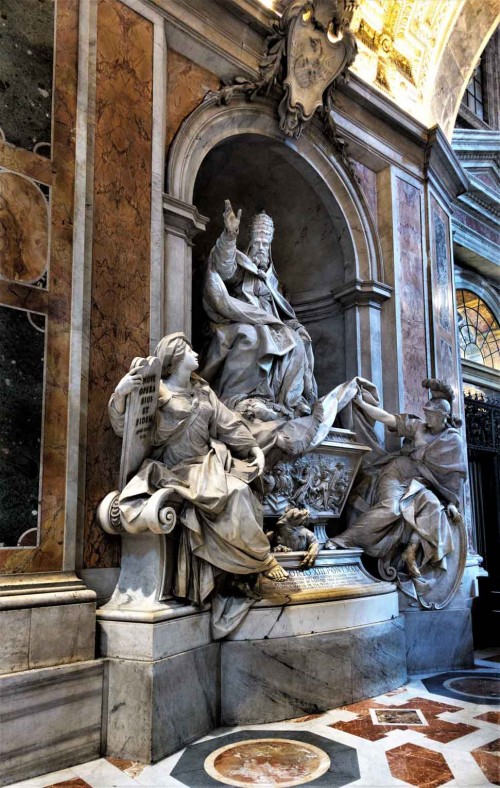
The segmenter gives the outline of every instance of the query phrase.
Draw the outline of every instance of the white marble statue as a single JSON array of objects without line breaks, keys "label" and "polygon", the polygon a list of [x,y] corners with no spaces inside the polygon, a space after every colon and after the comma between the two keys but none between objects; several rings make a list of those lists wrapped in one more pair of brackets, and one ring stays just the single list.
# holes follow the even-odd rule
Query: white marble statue
[{"label": "white marble statue", "polygon": [[281,292],[271,257],[271,243],[274,232],[273,221],[264,211],[252,219],[250,242],[246,255],[236,248],[242,209],[235,215],[230,202],[225,200],[224,229],[211,252],[204,293],[204,308],[211,322],[212,336],[201,373],[228,407],[265,421],[285,416],[292,418],[310,414],[317,397],[317,388],[313,373],[314,362],[310,337],[298,320],[293,309]]},{"label": "white marble statue", "polygon": [[[204,380],[197,376],[198,357],[182,332],[164,337],[154,351],[162,363],[161,381],[151,439],[152,447],[150,454],[122,490],[118,499],[118,506],[129,533],[153,530],[148,518],[161,517],[163,509],[178,503],[181,531],[174,594],[198,604],[203,603],[215,589],[217,576],[222,572],[238,575],[262,573],[274,580],[286,579],[287,574],[271,554],[268,540],[262,529],[262,507],[248,484],[264,471],[264,455],[241,418],[223,404]],[[113,428],[118,435],[123,434],[127,396],[142,385],[141,368],[136,366],[120,380],[109,403],[109,413]]]},{"label": "white marble statue", "polygon": [[422,384],[431,390],[431,397],[424,406],[424,420],[409,414],[393,415],[367,401],[360,393],[355,403],[369,418],[380,421],[404,439],[401,451],[384,457],[368,467],[369,473],[355,491],[355,505],[359,515],[343,533],[330,540],[326,547],[362,547],[368,555],[379,558],[389,557],[401,561],[410,577],[416,578],[435,570],[446,570],[447,558],[454,549],[451,527],[464,524],[459,509],[459,500],[466,473],[466,468],[462,436],[451,413],[452,390],[444,381],[429,379]]}]

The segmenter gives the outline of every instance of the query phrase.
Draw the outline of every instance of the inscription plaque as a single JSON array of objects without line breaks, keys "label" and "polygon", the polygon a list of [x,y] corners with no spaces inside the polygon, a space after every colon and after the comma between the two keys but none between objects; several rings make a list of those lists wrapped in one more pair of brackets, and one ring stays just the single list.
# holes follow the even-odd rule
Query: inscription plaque
[{"label": "inscription plaque", "polygon": [[131,393],[127,399],[127,405],[124,430],[119,485],[121,491],[132,475],[137,471],[144,459],[150,455],[151,443],[151,433],[155,418],[161,374],[161,362],[159,358],[151,356],[146,359],[138,357],[133,360],[130,370],[140,368],[142,376],[142,383],[140,387]]},{"label": "inscription plaque", "polygon": [[265,599],[274,599],[286,602],[300,602],[341,597],[378,594],[394,590],[392,584],[378,581],[367,573],[360,561],[361,550],[352,550],[353,555],[346,561],[345,552],[333,554],[328,551],[320,551],[316,567],[302,570],[297,567],[304,554],[302,553],[274,554],[277,559],[287,570],[289,578],[278,583],[264,577],[260,580],[260,590]]}]

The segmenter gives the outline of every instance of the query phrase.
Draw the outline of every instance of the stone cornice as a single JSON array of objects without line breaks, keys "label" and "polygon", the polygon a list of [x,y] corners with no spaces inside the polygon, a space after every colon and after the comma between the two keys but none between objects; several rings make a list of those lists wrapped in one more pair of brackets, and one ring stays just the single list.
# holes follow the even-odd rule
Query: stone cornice
[{"label": "stone cornice", "polygon": [[400,132],[410,139],[421,148],[425,147],[427,140],[427,127],[398,106],[394,101],[385,96],[379,91],[362,80],[355,73],[349,73],[349,79],[347,83],[338,86],[338,92],[352,98],[361,106],[385,122],[394,129]]},{"label": "stone cornice", "polygon": [[87,588],[81,579],[71,572],[64,573],[41,573],[34,575],[7,575],[0,578],[0,610],[66,604],[70,604],[95,601],[96,597],[95,592]]},{"label": "stone cornice", "polygon": [[453,134],[452,141],[452,147],[461,160],[465,155],[472,158],[485,156],[492,159],[498,158],[500,149],[500,131],[494,130],[474,130],[456,129]]},{"label": "stone cornice", "polygon": [[469,181],[457,155],[451,146],[444,133],[439,126],[435,126],[429,131],[425,154],[424,173],[444,195],[447,202],[466,192],[470,186]]},{"label": "stone cornice", "polygon": [[197,233],[205,230],[210,218],[201,215],[195,206],[191,205],[169,195],[164,193],[163,198],[163,209],[165,225],[166,229],[172,233],[191,240]]},{"label": "stone cornice", "polygon": [[380,309],[383,303],[391,296],[393,289],[390,285],[372,280],[363,281],[356,279],[332,290],[333,295],[342,305],[345,308],[356,306],[367,306]]},{"label": "stone cornice", "polygon": [[246,16],[241,5],[236,9],[230,7],[234,5],[228,2],[216,3],[202,0],[151,0],[151,4],[167,20],[166,31],[168,45],[178,51],[188,52],[193,61],[219,75],[231,76],[240,75],[250,78],[256,78],[263,53],[264,39],[271,28],[271,17],[268,25],[264,8],[261,13],[256,4],[248,2]]},{"label": "stone cornice", "polygon": [[462,358],[461,360],[462,372],[464,383],[470,383],[479,386],[485,386],[500,392],[500,371],[491,368],[484,365],[478,364]]}]

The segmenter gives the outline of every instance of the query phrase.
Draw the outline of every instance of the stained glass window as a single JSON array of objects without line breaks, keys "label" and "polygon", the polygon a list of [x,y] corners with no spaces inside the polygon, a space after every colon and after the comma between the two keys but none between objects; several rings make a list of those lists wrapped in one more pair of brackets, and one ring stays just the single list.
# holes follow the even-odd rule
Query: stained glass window
[{"label": "stained glass window", "polygon": [[461,358],[496,369],[500,369],[500,325],[487,304],[474,292],[461,288],[457,293],[458,323]]}]

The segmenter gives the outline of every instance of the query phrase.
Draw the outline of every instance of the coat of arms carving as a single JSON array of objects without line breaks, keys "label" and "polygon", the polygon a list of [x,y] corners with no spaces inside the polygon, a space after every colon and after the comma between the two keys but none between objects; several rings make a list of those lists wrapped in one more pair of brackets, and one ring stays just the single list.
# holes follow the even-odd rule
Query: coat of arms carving
[{"label": "coat of arms carving", "polygon": [[349,28],[349,22],[357,0],[290,0],[282,4],[283,12],[266,44],[266,53],[260,67],[260,77],[255,83],[237,77],[232,84],[223,86],[215,95],[221,103],[228,103],[235,93],[245,93],[250,100],[260,93],[269,94],[274,86],[283,92],[278,109],[280,128],[287,136],[298,137],[317,111],[321,113],[330,137],[336,146],[342,150],[343,145],[337,136],[330,110],[333,102],[333,86],[338,80],[347,78],[347,70],[354,60],[358,50],[354,35]]}]

